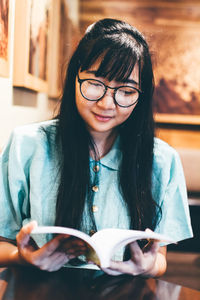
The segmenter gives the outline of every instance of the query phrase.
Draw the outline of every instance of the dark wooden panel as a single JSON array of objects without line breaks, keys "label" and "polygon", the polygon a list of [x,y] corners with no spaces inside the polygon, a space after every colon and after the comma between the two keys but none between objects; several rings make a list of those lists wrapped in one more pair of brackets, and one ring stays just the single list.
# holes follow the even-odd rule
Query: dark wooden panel
[{"label": "dark wooden panel", "polygon": [[192,27],[200,27],[200,1],[191,1],[187,0],[181,1],[136,1],[138,0],[131,1],[127,0],[123,1],[117,0],[96,1],[86,0],[80,0],[80,18],[81,32],[83,33],[88,25],[96,21],[101,18],[110,17],[114,18],[123,19],[131,24],[138,26],[140,30],[144,27],[151,26],[159,26]]}]

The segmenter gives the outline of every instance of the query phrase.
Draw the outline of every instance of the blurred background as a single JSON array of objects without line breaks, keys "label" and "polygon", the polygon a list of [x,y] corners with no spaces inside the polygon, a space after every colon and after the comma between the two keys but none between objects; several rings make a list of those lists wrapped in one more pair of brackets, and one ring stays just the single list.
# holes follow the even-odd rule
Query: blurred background
[{"label": "blurred background", "polygon": [[189,277],[193,286],[200,289],[200,227],[199,223],[200,211],[200,0],[103,0],[99,1],[89,0],[0,0],[0,150],[2,149],[14,128],[19,125],[46,120],[55,116],[58,110],[67,63],[79,40],[89,25],[101,18],[109,17],[123,20],[137,27],[145,36],[149,44],[154,67],[156,88],[154,95],[154,108],[156,124],[156,135],[164,140],[177,149],[180,155],[185,173],[188,192],[188,198],[195,237],[191,239],[169,247],[169,265],[165,279],[188,284]]}]

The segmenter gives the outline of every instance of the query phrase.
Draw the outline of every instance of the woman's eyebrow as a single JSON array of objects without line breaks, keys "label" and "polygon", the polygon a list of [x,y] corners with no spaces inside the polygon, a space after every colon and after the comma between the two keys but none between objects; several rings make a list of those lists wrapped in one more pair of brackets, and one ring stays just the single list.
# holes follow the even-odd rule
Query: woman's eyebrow
[{"label": "woman's eyebrow", "polygon": [[94,74],[95,75],[97,71],[93,70],[86,70],[85,72],[89,74]]},{"label": "woman's eyebrow", "polygon": [[130,83],[136,85],[140,86],[139,85],[139,83],[132,79],[127,79],[122,83]]},{"label": "woman's eyebrow", "polygon": [[[139,86],[139,83],[132,79],[127,79],[124,81],[122,82],[126,84],[127,83],[133,84]],[[91,74],[96,75],[96,72],[98,71],[92,70],[87,70],[85,71],[87,74]]]}]

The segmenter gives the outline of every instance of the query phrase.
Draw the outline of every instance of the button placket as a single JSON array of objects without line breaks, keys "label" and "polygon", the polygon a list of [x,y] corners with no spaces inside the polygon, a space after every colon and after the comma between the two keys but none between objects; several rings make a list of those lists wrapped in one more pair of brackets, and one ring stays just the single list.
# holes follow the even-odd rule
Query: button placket
[{"label": "button placket", "polygon": [[98,183],[99,179],[97,173],[98,173],[100,169],[99,162],[96,162],[94,166],[93,165],[93,170],[95,173],[94,185],[92,187],[93,192],[95,192],[95,193],[99,191],[99,187],[98,185],[99,181]]},{"label": "button placket", "polygon": [[94,178],[92,175],[93,179],[93,180],[91,188],[93,192],[92,201],[90,203],[90,207],[93,217],[92,216],[93,221],[93,225],[90,227],[92,227],[89,234],[92,235],[96,232],[97,232],[96,224],[95,220],[95,216],[94,215],[98,213],[99,207],[95,204],[95,195],[99,190],[99,175],[98,173],[100,170],[99,162],[96,161],[92,167]]}]

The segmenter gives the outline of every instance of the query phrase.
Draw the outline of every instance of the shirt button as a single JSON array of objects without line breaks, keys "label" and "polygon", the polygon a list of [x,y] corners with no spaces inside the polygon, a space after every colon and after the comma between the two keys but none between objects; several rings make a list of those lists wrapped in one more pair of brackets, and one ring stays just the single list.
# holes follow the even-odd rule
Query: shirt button
[{"label": "shirt button", "polygon": [[98,172],[99,170],[99,165],[95,165],[93,168],[93,170],[94,172]]},{"label": "shirt button", "polygon": [[92,189],[94,192],[98,192],[99,188],[98,186],[93,186]]},{"label": "shirt button", "polygon": [[92,207],[92,211],[94,212],[98,212],[98,206],[94,205]]}]

